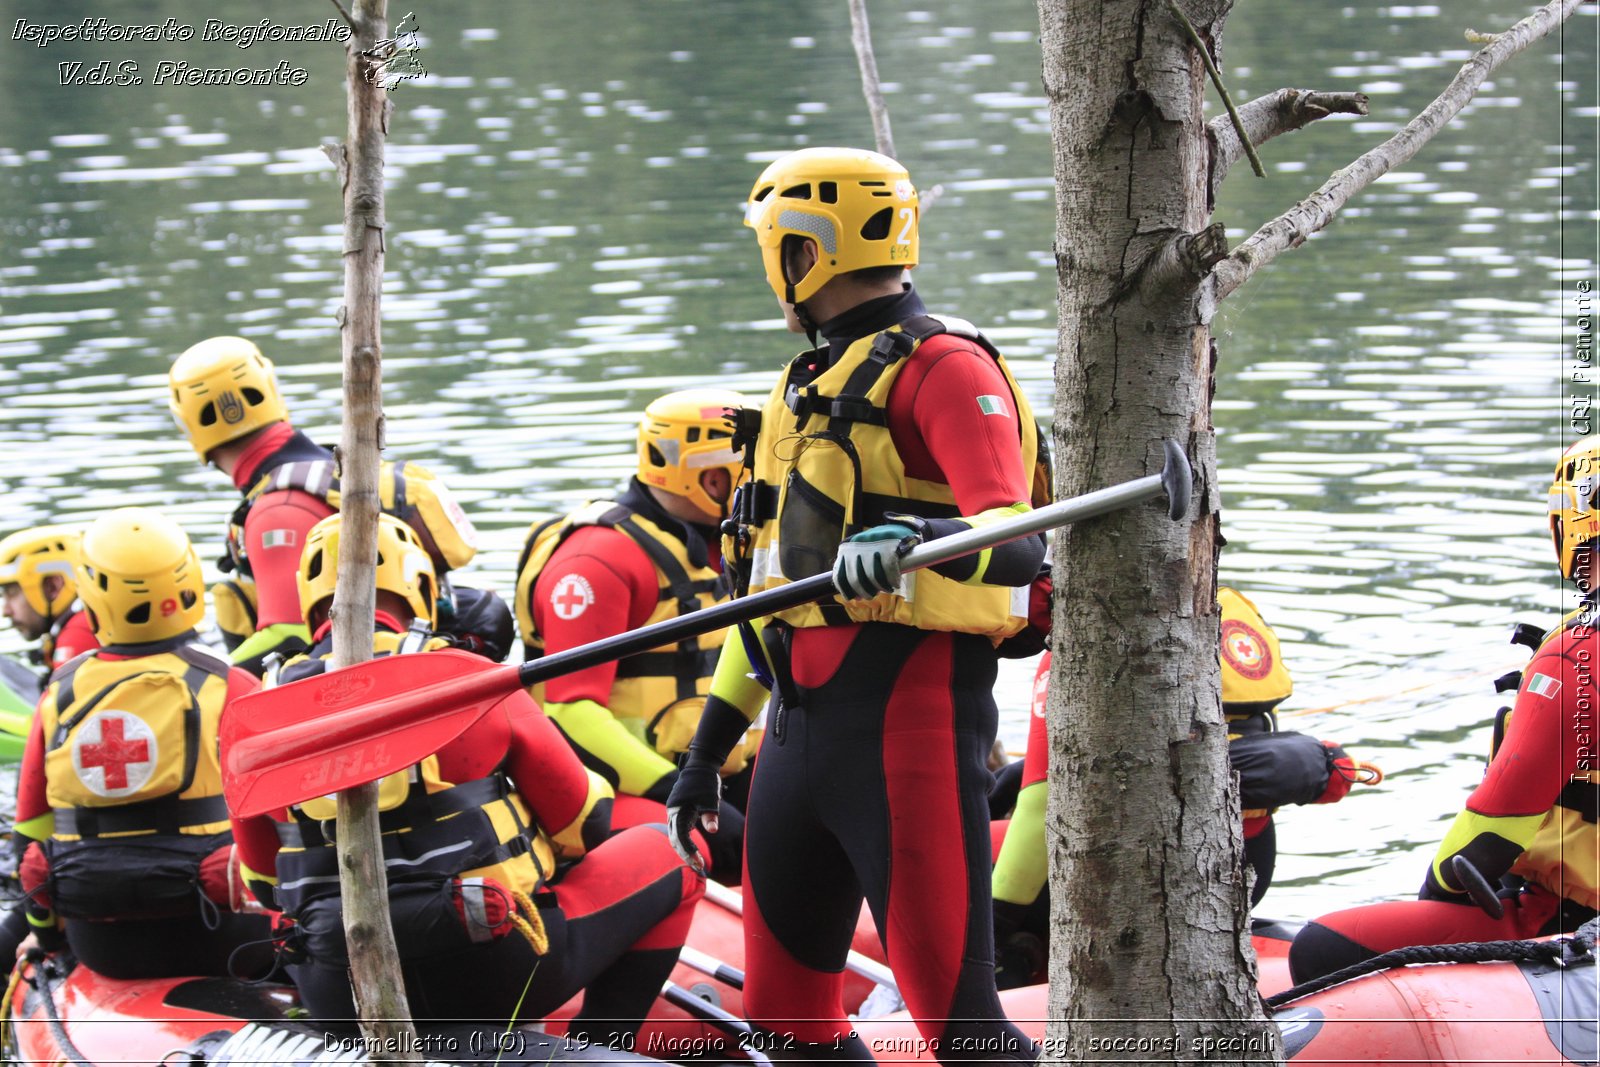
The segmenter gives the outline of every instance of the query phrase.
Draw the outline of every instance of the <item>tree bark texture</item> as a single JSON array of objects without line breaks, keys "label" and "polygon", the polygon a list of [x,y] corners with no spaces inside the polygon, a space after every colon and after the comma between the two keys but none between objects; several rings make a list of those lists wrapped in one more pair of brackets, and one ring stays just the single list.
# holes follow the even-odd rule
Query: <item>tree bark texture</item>
[{"label": "tree bark texture", "polygon": [[[381,295],[385,253],[384,158],[389,100],[379,75],[387,31],[386,0],[358,0],[348,18],[354,31],[347,44],[347,141],[343,153],[345,303],[340,313],[344,406],[339,462],[342,518],[330,669],[336,669],[371,659],[373,647],[379,463],[382,440],[381,365]],[[402,1062],[421,1063],[404,989],[390,916],[378,821],[376,783],[339,793],[337,814],[340,885],[353,991],[364,1033]]]},{"label": "tree bark texture", "polygon": [[[1055,540],[1056,599],[1049,715],[1051,758],[1047,831],[1051,865],[1052,933],[1049,1051],[1066,1063],[1114,1059],[1234,1062],[1282,1059],[1281,1040],[1261,1012],[1248,927],[1248,890],[1239,866],[1242,847],[1219,694],[1215,583],[1218,507],[1210,403],[1215,352],[1199,306],[1200,282],[1226,249],[1208,217],[1209,142],[1202,107],[1204,64],[1167,5],[1134,0],[1039,0],[1044,86],[1050,102],[1057,202],[1059,333],[1054,431],[1059,495],[1069,496],[1160,470],[1162,437],[1186,447],[1199,484],[1189,517],[1174,524],[1154,502],[1070,528]],[[1184,12],[1214,52],[1232,0],[1185,0]]]}]

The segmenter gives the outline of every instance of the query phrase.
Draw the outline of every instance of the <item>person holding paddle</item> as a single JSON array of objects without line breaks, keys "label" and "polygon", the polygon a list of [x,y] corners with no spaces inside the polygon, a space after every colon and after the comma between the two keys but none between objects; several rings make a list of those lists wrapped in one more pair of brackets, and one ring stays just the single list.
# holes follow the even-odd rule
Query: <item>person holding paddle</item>
[{"label": "person holding paddle", "polygon": [[762,410],[752,480],[737,491],[726,555],[748,591],[767,590],[832,570],[838,597],[779,612],[756,640],[735,630],[724,645],[713,691],[668,801],[674,843],[691,856],[693,825],[716,826],[722,763],[759,709],[764,692],[744,676],[771,678],[776,694],[749,793],[745,851],[746,1014],[769,1039],[758,1047],[777,1060],[871,1059],[840,1004],[841,977],[863,896],[870,907],[907,1004],[940,1060],[1033,1060],[1038,1049],[1004,1017],[994,983],[986,761],[996,734],[996,644],[1027,626],[1027,591],[1044,557],[1043,537],[1028,536],[902,576],[901,558],[922,541],[1017,516],[1045,500],[1033,490],[1038,434],[1024,397],[995,349],[969,323],[929,315],[903,273],[918,263],[918,198],[905,167],[877,152],[814,147],[783,155],[764,170],[748,197],[746,224],[756,230],[767,277],[789,328],[825,342],[791,361]]},{"label": "person holding paddle", "polygon": [[61,525],[48,525],[17,531],[0,541],[0,594],[4,601],[4,615],[25,639],[39,641],[39,649],[29,654],[45,667],[45,677],[70,659],[99,645],[78,597],[72,564],[81,531]]},{"label": "person holding paddle", "polygon": [[1596,769],[1596,713],[1600,699],[1594,671],[1600,662],[1600,575],[1600,439],[1582,438],[1561,455],[1548,496],[1549,524],[1560,572],[1582,595],[1580,606],[1547,635],[1523,673],[1514,708],[1502,709],[1494,727],[1489,764],[1483,778],[1449,828],[1425,874],[1418,900],[1385,902],[1332,913],[1307,924],[1294,939],[1288,959],[1295,982],[1307,981],[1388,951],[1406,946],[1521,939],[1574,931],[1600,911],[1600,775]]},{"label": "person holding paddle", "polygon": [[[638,428],[638,472],[617,499],[592,502],[565,517],[534,525],[518,566],[516,608],[523,641],[531,656],[552,654],[709,607],[728,598],[721,572],[719,527],[746,463],[732,443],[737,413],[751,410],[742,395],[725,389],[701,388],[672,392],[649,403]],[[686,748],[700,716],[725,630],[720,628],[667,646],[559,676],[534,688],[533,695],[589,767],[604,776],[618,792],[612,823],[618,827],[665,821],[664,802],[678,776],[674,760]],[[736,806],[724,805],[717,833],[708,835],[712,874],[728,885],[739,884],[743,821]],[[745,769],[754,746],[748,738],[730,757],[723,773],[733,776]]]},{"label": "person holding paddle", "polygon": [[[518,689],[458,737],[379,783],[380,822],[391,909],[409,1002],[418,1019],[536,1020],[584,989],[584,1004],[569,1031],[575,1041],[619,1045],[635,1033],[676,962],[705,882],[675,856],[662,827],[637,827],[610,838],[611,788],[583,765],[525,691]],[[354,1020],[335,852],[330,835],[335,808],[333,797],[318,797],[272,814],[234,819],[247,884],[262,902],[295,921],[290,944],[306,956],[289,968],[312,1016],[326,1020]],[[379,515],[375,655],[397,656],[449,647],[432,633],[438,586],[431,558],[414,529],[390,515]],[[337,578],[341,518],[334,514],[308,533],[298,576],[311,647],[281,671],[284,684],[322,675],[332,644],[330,615]]]},{"label": "person holding paddle", "polygon": [[21,879],[29,899],[28,917],[43,948],[58,947],[57,917],[64,920],[66,942],[81,962],[111,978],[134,978],[198,974],[260,978],[272,969],[266,917],[234,912],[238,885],[218,755],[218,726],[228,703],[258,688],[256,680],[199,644],[195,629],[205,615],[203,578],[198,557],[182,527],[159,511],[128,507],[103,514],[87,527],[78,550],[77,585],[100,647],[59,667],[42,697],[19,775],[16,832],[32,840],[21,865]]}]

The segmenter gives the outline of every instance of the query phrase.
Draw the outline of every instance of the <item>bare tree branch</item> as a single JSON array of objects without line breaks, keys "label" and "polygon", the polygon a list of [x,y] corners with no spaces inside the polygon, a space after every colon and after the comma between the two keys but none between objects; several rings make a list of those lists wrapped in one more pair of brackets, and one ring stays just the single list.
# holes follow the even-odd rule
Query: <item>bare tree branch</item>
[{"label": "bare tree branch", "polygon": [[860,70],[864,93],[872,119],[877,152],[892,158],[897,158],[895,151],[887,106],[883,96],[871,39],[865,0],[848,0],[852,31],[852,41]]},{"label": "bare tree branch", "polygon": [[1169,9],[1180,24],[1192,44],[1200,54],[1205,68],[1223,103],[1238,140],[1242,142],[1243,151],[1248,158],[1257,177],[1266,177],[1265,172],[1242,120],[1215,64],[1208,46],[1175,0],[1167,0]]},{"label": "bare tree branch", "polygon": [[353,32],[359,29],[354,19],[348,10],[340,4],[339,0],[329,0],[339,12],[343,19]]},{"label": "bare tree branch", "polygon": [[[1329,93],[1283,87],[1275,92],[1248,102],[1239,108],[1238,115],[1250,143],[1258,146],[1280,135],[1295,131],[1333,113],[1368,115],[1368,97],[1361,93]],[[1208,124],[1207,131],[1213,146],[1210,196],[1214,202],[1223,181],[1232,166],[1245,153],[1233,121],[1220,116]]]},{"label": "bare tree branch", "polygon": [[1162,245],[1153,255],[1137,280],[1142,299],[1148,304],[1154,304],[1165,294],[1184,286],[1192,287],[1207,276],[1215,265],[1228,255],[1224,224],[1214,223],[1197,233],[1180,233]]},{"label": "bare tree branch", "polygon": [[1442,93],[1398,133],[1336,173],[1308,198],[1259,229],[1216,267],[1213,299],[1220,302],[1281,252],[1299,246],[1312,234],[1324,228],[1348,201],[1394,167],[1407,162],[1471,100],[1488,76],[1511,58],[1545,36],[1571,16],[1585,0],[1555,0],[1494,38],[1465,64]]}]

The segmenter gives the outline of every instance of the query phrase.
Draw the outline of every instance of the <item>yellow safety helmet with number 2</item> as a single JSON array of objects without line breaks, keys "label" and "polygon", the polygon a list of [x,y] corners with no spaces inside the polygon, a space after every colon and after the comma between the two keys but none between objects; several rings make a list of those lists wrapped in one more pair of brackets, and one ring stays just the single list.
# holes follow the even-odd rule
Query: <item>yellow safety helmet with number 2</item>
[{"label": "yellow safety helmet with number 2", "polygon": [[[1587,542],[1600,538],[1600,512],[1596,512],[1600,492],[1600,437],[1585,437],[1569,447],[1558,462],[1549,492],[1548,505],[1550,530],[1562,575],[1569,580],[1574,578],[1574,564],[1577,550]],[[1596,576],[1590,575],[1585,577],[1592,589],[1596,584]]]},{"label": "yellow safety helmet with number 2", "polygon": [[[28,605],[45,620],[53,620],[69,607],[77,596],[74,565],[81,533],[78,529],[62,525],[46,525],[16,532],[0,540],[0,585],[16,584],[20,587]],[[50,576],[61,578],[61,584],[53,597],[45,589],[45,579]]]},{"label": "yellow safety helmet with number 2", "polygon": [[220,336],[201,341],[180,355],[169,370],[170,410],[203,460],[213,449],[273,423],[288,420],[287,411],[279,393],[271,362],[247,339],[231,336]]},{"label": "yellow safety helmet with number 2", "polygon": [[726,469],[730,478],[730,489],[741,481],[744,465],[742,456],[733,447],[734,417],[740,409],[751,407],[750,402],[736,391],[704,388],[672,392],[648,404],[638,430],[638,475],[642,483],[685,498],[698,509],[712,515],[724,514],[728,502],[712,500],[701,483],[700,474],[709,469]]},{"label": "yellow safety helmet with number 2", "polygon": [[195,628],[204,617],[204,582],[199,559],[183,527],[170,517],[154,509],[130,507],[104,513],[86,527],[78,550],[78,595],[91,614],[93,629],[103,645],[143,644],[175,637]]},{"label": "yellow safety helmet with number 2", "polygon": [[[771,163],[758,178],[747,199],[745,224],[756,230],[768,282],[780,299],[792,304],[805,301],[834,276],[872,267],[914,267],[918,261],[919,200],[906,168],[893,159],[869,150],[819,147],[790,152]],[[791,282],[785,277],[781,251],[786,236],[810,237],[818,245],[818,260],[805,277]]]},{"label": "yellow safety helmet with number 2", "polygon": [[[376,589],[396,594],[406,602],[416,617],[432,625],[436,619],[438,587],[433,561],[414,529],[404,522],[385,512],[378,515]],[[337,513],[320,520],[307,534],[299,568],[298,587],[302,616],[313,629],[323,621],[335,591],[343,516]]]}]

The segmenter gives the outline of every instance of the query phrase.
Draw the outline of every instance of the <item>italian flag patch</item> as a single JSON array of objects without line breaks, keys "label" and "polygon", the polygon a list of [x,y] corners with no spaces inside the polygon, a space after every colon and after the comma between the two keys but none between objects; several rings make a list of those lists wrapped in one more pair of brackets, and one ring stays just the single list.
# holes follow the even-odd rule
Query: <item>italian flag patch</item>
[{"label": "italian flag patch", "polygon": [[1537,696],[1548,698],[1554,697],[1561,687],[1561,683],[1556,679],[1541,673],[1535,673],[1528,684],[1527,691]]},{"label": "italian flag patch", "polygon": [[976,398],[979,407],[984,415],[998,415],[1004,417],[1009,417],[1001,397],[994,395],[981,395]]}]

